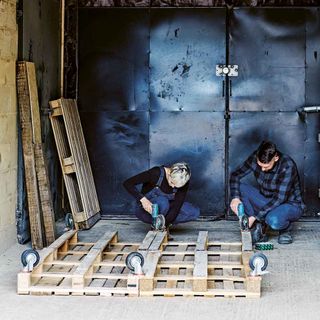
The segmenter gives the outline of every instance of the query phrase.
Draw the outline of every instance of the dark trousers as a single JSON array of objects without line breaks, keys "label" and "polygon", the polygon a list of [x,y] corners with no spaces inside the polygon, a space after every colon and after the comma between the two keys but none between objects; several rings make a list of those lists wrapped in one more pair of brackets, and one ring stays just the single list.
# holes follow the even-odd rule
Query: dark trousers
[{"label": "dark trousers", "polygon": [[[170,202],[173,196],[165,194],[158,189],[154,189],[145,196],[153,203],[157,203],[159,207],[159,214],[166,216],[170,207]],[[174,225],[195,220],[200,216],[200,210],[198,207],[194,206],[190,203],[184,202],[180,210],[178,215],[172,224]],[[146,223],[152,224],[152,216],[147,212],[143,208],[139,203],[136,209],[136,215],[138,219]]]},{"label": "dark trousers", "polygon": [[[265,218],[265,222],[274,230],[282,230],[288,228],[292,222],[297,221],[301,216],[303,212],[299,205],[288,203],[284,203],[270,211],[268,213]],[[247,184],[240,184],[241,201],[243,202],[245,209],[245,213],[249,216],[255,216],[259,213],[260,209],[270,201],[270,198],[267,198],[262,195],[257,188]]]}]

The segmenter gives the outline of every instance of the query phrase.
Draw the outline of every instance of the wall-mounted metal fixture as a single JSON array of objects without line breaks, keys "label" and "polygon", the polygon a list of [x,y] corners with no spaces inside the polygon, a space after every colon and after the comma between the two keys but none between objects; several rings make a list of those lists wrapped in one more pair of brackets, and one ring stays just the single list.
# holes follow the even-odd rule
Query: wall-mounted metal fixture
[{"label": "wall-mounted metal fixture", "polygon": [[231,76],[235,77],[238,76],[238,65],[227,65],[220,64],[216,65],[216,76]]},{"label": "wall-mounted metal fixture", "polygon": [[307,113],[311,113],[320,112],[320,106],[311,106],[307,107],[303,107],[302,110],[303,112]]}]

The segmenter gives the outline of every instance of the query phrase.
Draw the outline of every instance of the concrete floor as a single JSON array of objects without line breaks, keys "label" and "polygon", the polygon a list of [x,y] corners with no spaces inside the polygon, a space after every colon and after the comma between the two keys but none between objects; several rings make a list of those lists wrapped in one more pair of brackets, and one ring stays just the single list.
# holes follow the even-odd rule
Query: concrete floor
[{"label": "concrete floor", "polygon": [[[319,311],[320,305],[320,276],[318,271],[320,256],[320,222],[300,222],[295,224],[294,241],[292,245],[278,245],[275,233],[270,239],[275,245],[274,251],[266,251],[269,261],[269,268],[270,274],[264,276],[262,284],[262,299],[228,298],[163,298],[155,297],[149,298],[68,296],[64,297],[52,296],[20,296],[16,294],[16,276],[21,269],[20,254],[29,246],[17,244],[0,256],[0,320],[22,319],[27,320],[84,319],[107,320],[164,319],[168,320],[173,319],[193,320],[202,319],[230,319],[234,320],[253,319],[257,320],[268,319],[295,320],[320,319]],[[194,222],[176,227],[172,232],[176,242],[189,239],[196,240],[198,231],[209,230],[209,240],[221,240],[238,241],[240,237],[237,222],[225,221],[214,222]],[[119,230],[119,241],[141,241],[148,230],[147,226],[137,221],[119,220],[107,220],[98,222],[91,230],[80,232],[80,239],[86,241],[95,241],[107,230]]]}]

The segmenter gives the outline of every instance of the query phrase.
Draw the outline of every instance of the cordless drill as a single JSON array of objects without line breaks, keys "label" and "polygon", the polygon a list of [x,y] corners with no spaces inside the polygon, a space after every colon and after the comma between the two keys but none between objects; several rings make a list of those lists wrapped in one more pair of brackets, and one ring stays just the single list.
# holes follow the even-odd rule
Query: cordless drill
[{"label": "cordless drill", "polygon": [[249,220],[247,215],[245,214],[244,207],[243,203],[239,203],[238,208],[238,218],[239,216],[240,229],[243,231],[248,231],[249,229]]},{"label": "cordless drill", "polygon": [[158,204],[152,204],[152,224],[155,229],[156,227],[156,223],[159,212],[159,209]]},{"label": "cordless drill", "polygon": [[165,222],[166,224],[165,216],[161,214],[159,214],[159,208],[158,204],[152,204],[152,225],[154,229],[155,230],[157,231],[162,230],[162,232],[165,228]]}]

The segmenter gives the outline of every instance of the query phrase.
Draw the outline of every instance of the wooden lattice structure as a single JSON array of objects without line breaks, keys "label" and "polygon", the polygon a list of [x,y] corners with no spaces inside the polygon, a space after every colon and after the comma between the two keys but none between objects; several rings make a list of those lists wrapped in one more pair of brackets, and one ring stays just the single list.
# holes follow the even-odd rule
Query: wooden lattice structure
[{"label": "wooden lattice structure", "polygon": [[88,229],[100,219],[100,208],[90,163],[80,119],[76,101],[72,99],[65,99],[61,98],[50,102],[51,110],[50,120],[52,125],[55,140],[65,183],[71,209],[74,221],[77,228],[84,229]]},{"label": "wooden lattice structure", "polygon": [[[107,232],[97,243],[78,242],[76,231],[69,231],[60,238],[45,251],[38,266],[30,273],[22,272],[18,274],[18,294],[29,294],[81,295],[124,296],[165,296],[169,297],[178,296],[227,297],[259,297],[261,290],[261,276],[251,277],[248,261],[253,251],[243,251],[243,242],[210,242],[207,231],[200,232],[196,242],[177,242],[167,241],[167,233],[150,231],[146,236],[142,243],[119,242],[117,232]],[[132,274],[126,266],[125,260],[128,254],[134,251],[140,252],[144,257],[143,275],[136,276]]]}]

